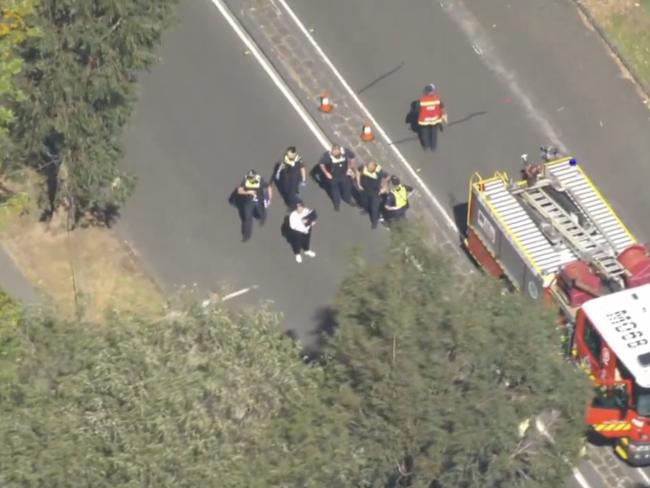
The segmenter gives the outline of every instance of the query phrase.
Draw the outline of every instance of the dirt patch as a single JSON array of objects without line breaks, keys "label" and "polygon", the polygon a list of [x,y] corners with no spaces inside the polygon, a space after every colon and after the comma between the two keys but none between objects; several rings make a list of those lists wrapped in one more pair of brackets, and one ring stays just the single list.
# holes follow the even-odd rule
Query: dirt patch
[{"label": "dirt patch", "polygon": [[107,310],[114,309],[125,312],[135,311],[146,316],[158,316],[164,312],[165,301],[159,288],[143,271],[137,258],[126,244],[111,230],[103,228],[81,228],[69,233],[37,221],[38,211],[31,205],[25,204],[23,193],[20,212],[5,209],[0,212],[2,223],[0,234],[4,246],[19,268],[34,287],[50,297],[55,308],[67,316],[78,314],[89,320],[101,321]]}]

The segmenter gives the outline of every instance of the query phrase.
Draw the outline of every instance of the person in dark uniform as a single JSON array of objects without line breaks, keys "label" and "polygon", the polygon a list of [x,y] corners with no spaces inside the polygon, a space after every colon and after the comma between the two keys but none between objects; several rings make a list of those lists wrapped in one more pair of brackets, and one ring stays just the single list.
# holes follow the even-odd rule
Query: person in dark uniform
[{"label": "person in dark uniform", "polygon": [[397,176],[392,176],[390,180],[391,186],[390,190],[387,194],[384,202],[383,213],[388,224],[400,220],[404,218],[409,207],[410,207],[409,198],[413,191],[412,187],[402,184],[400,180]]},{"label": "person in dark uniform", "polygon": [[235,201],[239,211],[241,222],[242,241],[245,242],[249,240],[252,234],[253,220],[255,218],[259,220],[260,225],[264,225],[266,218],[266,208],[271,204],[272,196],[272,189],[268,183],[254,170],[250,170],[235,192]]},{"label": "person in dark uniform", "polygon": [[276,185],[286,205],[290,208],[294,206],[299,196],[300,187],[306,185],[306,172],[304,164],[301,157],[297,152],[296,147],[290,146],[287,150],[275,173],[274,177]]},{"label": "person in dark uniform", "polygon": [[351,206],[355,206],[352,200],[352,180],[351,178],[354,174],[355,160],[355,156],[353,152],[334,143],[330,151],[324,153],[319,162],[320,169],[325,179],[331,200],[332,200],[335,210],[339,211],[341,199]]},{"label": "person in dark uniform", "polygon": [[371,161],[356,172],[357,187],[360,192],[360,198],[364,210],[368,212],[372,229],[376,228],[380,218],[382,194],[386,192],[386,188],[389,178],[382,169],[376,162]]},{"label": "person in dark uniform", "polygon": [[443,131],[443,125],[448,120],[444,110],[444,106],[437,92],[434,84],[429,84],[424,88],[423,93],[416,105],[418,132],[421,144],[424,149],[436,150],[437,144],[437,131]]}]

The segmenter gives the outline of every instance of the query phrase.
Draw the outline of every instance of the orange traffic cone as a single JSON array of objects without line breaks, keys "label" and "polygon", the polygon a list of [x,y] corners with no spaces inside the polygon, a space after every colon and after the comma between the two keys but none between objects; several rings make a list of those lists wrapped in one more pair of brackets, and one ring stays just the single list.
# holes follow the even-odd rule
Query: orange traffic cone
[{"label": "orange traffic cone", "polygon": [[320,97],[320,103],[319,110],[325,113],[329,113],[333,110],[333,106],[330,102],[329,99],[329,95],[327,92],[323,92]]},{"label": "orange traffic cone", "polygon": [[369,123],[364,123],[362,127],[361,139],[366,142],[374,141],[375,137],[371,127]]}]

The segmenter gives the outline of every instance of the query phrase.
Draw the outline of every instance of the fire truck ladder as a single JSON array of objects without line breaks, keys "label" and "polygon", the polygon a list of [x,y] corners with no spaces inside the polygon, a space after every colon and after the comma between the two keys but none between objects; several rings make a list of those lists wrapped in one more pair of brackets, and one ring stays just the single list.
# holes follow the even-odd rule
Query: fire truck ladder
[{"label": "fire truck ladder", "polygon": [[571,199],[576,206],[590,222],[594,224],[599,233],[606,241],[607,246],[599,243],[593,235],[579,223],[559,204],[544,190],[544,186],[551,184],[551,180],[543,179],[537,182],[535,186],[513,190],[512,193],[516,194],[535,211],[562,236],[564,242],[572,248],[580,258],[590,263],[607,279],[614,280],[622,285],[622,278],[626,272],[616,258],[616,254],[613,245],[595,222],[588,214],[578,200],[565,188],[565,192],[572,197]]}]

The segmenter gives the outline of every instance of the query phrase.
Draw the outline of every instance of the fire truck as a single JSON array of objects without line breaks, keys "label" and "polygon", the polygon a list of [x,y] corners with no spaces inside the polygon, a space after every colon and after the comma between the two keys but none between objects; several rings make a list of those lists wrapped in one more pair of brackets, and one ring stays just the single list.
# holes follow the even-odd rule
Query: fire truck
[{"label": "fire truck", "polygon": [[568,339],[567,353],[587,371],[595,386],[595,396],[587,408],[586,421],[593,434],[610,440],[619,456],[633,466],[650,466],[650,260],[646,246],[636,240],[574,158],[549,158],[547,149],[546,158],[532,165],[525,159],[521,178],[513,179],[502,171],[484,179],[477,173],[470,179],[465,247],[478,264],[490,275],[507,280],[513,287],[529,296],[559,309]]}]

